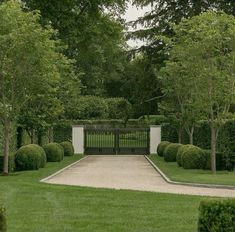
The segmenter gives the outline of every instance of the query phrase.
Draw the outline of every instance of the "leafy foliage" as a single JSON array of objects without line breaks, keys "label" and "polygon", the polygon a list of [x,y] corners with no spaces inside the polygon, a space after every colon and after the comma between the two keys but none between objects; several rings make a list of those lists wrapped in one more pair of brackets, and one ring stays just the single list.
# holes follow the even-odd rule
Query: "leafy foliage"
[{"label": "leafy foliage", "polygon": [[106,98],[105,101],[107,103],[108,107],[108,114],[109,112],[108,118],[111,119],[121,119],[125,121],[126,121],[130,118],[131,114],[131,105],[126,99],[122,98]]},{"label": "leafy foliage", "polygon": [[80,98],[76,99],[76,104],[70,107],[69,105],[68,109],[66,106],[66,118],[69,119],[103,119],[108,118],[108,106],[104,99],[100,97],[94,96],[81,96]]},{"label": "leafy foliage", "polygon": [[199,210],[200,211],[198,225],[198,231],[201,232],[233,232],[235,227],[235,202],[232,198],[232,200],[223,200],[203,201],[201,202]]},{"label": "leafy foliage", "polygon": [[180,149],[181,146],[184,146],[182,144],[172,143],[170,144],[164,149],[163,156],[165,161],[168,162],[174,162],[176,161],[176,157],[179,149]]},{"label": "leafy foliage", "polygon": [[184,151],[181,157],[181,163],[183,168],[188,169],[201,169],[205,168],[206,164],[207,164],[206,159],[206,157],[204,151],[200,148],[192,145],[189,145]]},{"label": "leafy foliage", "polygon": [[36,170],[40,168],[42,162],[42,158],[41,153],[39,149],[33,145],[32,144],[21,147],[16,153],[15,158],[16,165],[16,169],[20,171],[25,170]]},{"label": "leafy foliage", "polygon": [[178,165],[181,166],[182,166],[182,156],[183,156],[185,151],[192,146],[190,145],[181,145],[183,146],[179,147],[177,152],[176,159]]},{"label": "leafy foliage", "polygon": [[[179,105],[182,122],[188,122],[188,115],[191,126],[190,135],[192,131],[193,133],[198,114],[201,118],[205,118],[210,124],[211,134],[212,170],[216,172],[216,147],[219,130],[229,115],[230,106],[234,101],[234,88],[235,84],[233,76],[234,71],[235,49],[235,17],[221,13],[207,12],[188,20],[184,20],[178,25],[172,26],[175,34],[170,45],[170,59],[163,71],[167,73],[166,77],[171,77],[168,83],[170,87],[165,89],[172,99],[171,103],[179,96]],[[178,70],[177,81],[172,81],[174,70]],[[190,94],[183,95],[182,92]]]},{"label": "leafy foliage", "polygon": [[[82,90],[82,94],[99,95],[105,92],[105,86],[109,79],[116,79],[122,71],[122,62],[121,55],[123,51],[124,42],[123,27],[121,21],[116,16],[117,12],[122,12],[125,7],[125,1],[121,0],[95,0],[97,1],[85,0],[80,1],[72,0],[66,0],[62,2],[41,0],[24,0],[27,9],[27,7],[31,10],[40,10],[42,16],[41,21],[42,25],[46,25],[51,24],[54,28],[58,30],[58,36],[68,47],[63,51],[66,55],[75,60],[77,69],[77,72],[81,74]],[[108,10],[109,13],[104,13]]]},{"label": "leafy foliage", "polygon": [[41,160],[40,165],[39,167],[42,168],[44,168],[46,164],[47,160],[46,154],[43,148],[40,146],[36,144],[32,144],[29,146],[32,146],[39,151]]},{"label": "leafy foliage", "polygon": [[70,156],[74,155],[74,148],[71,142],[66,141],[59,144],[63,147],[64,151],[64,156]]},{"label": "leafy foliage", "polygon": [[[60,79],[60,62],[67,59],[58,51],[58,41],[51,39],[56,37],[56,33],[50,26],[46,27],[43,27],[39,24],[40,16],[38,12],[27,12],[23,11],[19,2],[15,1],[7,1],[0,5],[0,35],[1,39],[0,48],[0,58],[1,62],[0,75],[0,119],[3,126],[4,140],[4,154],[6,158],[9,154],[10,134],[14,128],[13,124],[18,118],[25,105],[30,105],[31,101],[40,106],[39,101],[34,101],[35,95],[39,99],[43,95],[45,103],[46,94],[41,90],[48,90],[48,86],[55,86]],[[7,173],[7,158],[4,167],[4,172]],[[35,114],[26,118],[30,120],[35,118]],[[31,108],[28,113],[32,113]],[[44,113],[48,111],[45,109]]]},{"label": "leafy foliage", "polygon": [[171,142],[166,141],[162,141],[158,146],[157,148],[157,152],[158,156],[159,156],[163,157],[164,153],[164,151],[166,148],[170,143]]},{"label": "leafy foliage", "polygon": [[48,144],[43,147],[46,153],[48,163],[49,162],[58,162],[62,161],[64,156],[64,152],[63,148],[60,144],[56,143],[50,143]]}]

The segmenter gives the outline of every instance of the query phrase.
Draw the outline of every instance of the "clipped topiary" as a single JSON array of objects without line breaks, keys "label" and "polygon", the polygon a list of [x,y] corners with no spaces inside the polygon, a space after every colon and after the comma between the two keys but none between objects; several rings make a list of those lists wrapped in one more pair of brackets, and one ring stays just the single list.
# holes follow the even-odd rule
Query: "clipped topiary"
[{"label": "clipped topiary", "polygon": [[48,144],[43,147],[45,151],[48,163],[49,162],[61,162],[59,161],[63,160],[64,152],[63,148],[60,144],[56,143],[50,143]]},{"label": "clipped topiary", "polygon": [[235,199],[230,199],[232,200],[218,200],[202,201],[199,208],[200,214],[199,212],[198,228],[198,232],[234,232],[235,230]]},{"label": "clipped topiary", "polygon": [[176,161],[176,157],[178,150],[181,146],[183,146],[182,144],[176,143],[172,143],[168,145],[165,149],[163,153],[164,160],[167,162],[174,162]]},{"label": "clipped topiary", "polygon": [[58,145],[60,152],[61,156],[61,160],[65,159],[64,158],[64,149],[62,145],[58,143],[56,144]]},{"label": "clipped topiary", "polygon": [[30,144],[33,146],[39,151],[41,157],[40,168],[44,168],[46,164],[47,160],[46,154],[43,148],[36,144]]},{"label": "clipped topiary", "polygon": [[66,141],[59,144],[63,147],[64,151],[64,156],[73,156],[74,154],[74,148],[71,142],[67,141]]},{"label": "clipped topiary", "polygon": [[191,147],[191,145],[183,145],[181,146],[180,146],[177,152],[176,159],[177,164],[180,166],[182,166],[182,156],[187,149]]},{"label": "clipped topiary", "polygon": [[29,145],[23,146],[17,151],[15,157],[16,169],[20,171],[23,170],[36,170],[40,168],[41,162],[41,156],[40,152],[34,145],[30,144]]},{"label": "clipped topiary", "polygon": [[163,155],[165,148],[171,143],[167,141],[163,141],[158,145],[157,150],[157,152],[158,156],[163,157]]},{"label": "clipped topiary", "polygon": [[182,163],[182,167],[186,169],[203,169],[206,165],[207,161],[204,150],[203,150],[200,148],[193,145],[189,145],[187,149],[184,152],[181,158]]},{"label": "clipped topiary", "polygon": [[0,232],[6,232],[7,231],[6,224],[5,207],[4,209],[4,207],[0,205]]}]

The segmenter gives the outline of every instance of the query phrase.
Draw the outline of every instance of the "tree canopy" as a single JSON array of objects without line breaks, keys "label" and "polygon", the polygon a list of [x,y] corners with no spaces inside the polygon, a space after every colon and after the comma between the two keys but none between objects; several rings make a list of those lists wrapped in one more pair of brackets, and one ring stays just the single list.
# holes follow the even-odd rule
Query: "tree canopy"
[{"label": "tree canopy", "polygon": [[172,43],[168,44],[171,47],[169,59],[166,63],[166,67],[162,68],[164,87],[169,100],[173,105],[176,100],[179,107],[179,110],[182,116],[181,121],[193,123],[197,121],[195,117],[201,113],[201,119],[205,119],[209,122],[211,130],[211,147],[212,169],[214,173],[216,170],[216,149],[218,133],[225,120],[228,118],[230,106],[234,102],[235,90],[235,17],[224,13],[217,13],[209,11],[191,19],[184,19],[180,24],[173,26],[174,35],[172,38]]},{"label": "tree canopy", "polygon": [[57,35],[51,27],[44,28],[39,24],[40,16],[38,12],[24,12],[21,7],[21,3],[14,1],[9,1],[0,5],[0,120],[3,126],[4,142],[4,173],[8,173],[8,161],[10,137],[10,133],[14,123],[18,118],[21,111],[25,105],[30,105],[31,102],[38,104],[34,99],[45,99],[47,95],[56,91],[55,85],[59,83],[62,75],[59,68],[70,61],[58,51],[60,50],[59,41],[51,39]]}]

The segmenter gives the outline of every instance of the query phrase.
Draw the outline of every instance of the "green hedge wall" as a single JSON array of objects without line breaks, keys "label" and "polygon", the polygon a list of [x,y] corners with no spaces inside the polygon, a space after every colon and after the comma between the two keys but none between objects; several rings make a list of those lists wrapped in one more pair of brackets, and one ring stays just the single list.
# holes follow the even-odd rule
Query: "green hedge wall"
[{"label": "green hedge wall", "polygon": [[72,139],[72,125],[83,125],[87,128],[101,128],[105,127],[114,128],[123,128],[127,127],[134,128],[138,128],[149,127],[149,125],[153,125],[157,125],[161,120],[165,120],[165,119],[161,117],[157,117],[156,116],[155,121],[156,124],[154,124],[154,122],[150,120],[148,121],[147,119],[143,120],[143,118],[135,119],[130,119],[126,122],[123,120],[114,119],[110,120],[72,120],[74,121],[67,120],[61,121],[56,125],[53,127],[54,131],[54,141],[59,143],[65,141],[71,141]]},{"label": "green hedge wall", "polygon": [[[14,155],[10,155],[8,160],[9,160],[8,162],[9,172],[13,172],[15,169],[15,157]],[[0,155],[0,174],[3,170],[3,167],[4,157]]]},{"label": "green hedge wall", "polygon": [[[227,169],[232,169],[234,165],[235,153],[235,119],[229,120],[227,120],[223,127],[220,129],[218,137],[218,144],[217,148],[218,152],[223,153],[223,155],[226,165]],[[210,128],[207,122],[204,121],[200,121],[195,128],[194,137],[194,145],[199,147],[203,149],[210,149]],[[169,124],[163,124],[162,127],[162,140],[167,141],[174,143],[178,142],[178,138],[177,131],[175,127]],[[182,143],[187,144],[188,142],[188,135],[184,132],[182,136]]]},{"label": "green hedge wall", "polygon": [[168,123],[164,123],[163,125],[162,123],[161,132],[161,140],[164,141],[168,141],[172,143],[178,143],[178,136],[177,131],[175,127]]},{"label": "green hedge wall", "polygon": [[217,200],[209,201],[205,201],[201,202],[199,210],[200,211],[199,215],[198,228],[198,232],[234,232],[235,230],[235,200],[233,199],[231,200],[223,200],[221,201]]}]

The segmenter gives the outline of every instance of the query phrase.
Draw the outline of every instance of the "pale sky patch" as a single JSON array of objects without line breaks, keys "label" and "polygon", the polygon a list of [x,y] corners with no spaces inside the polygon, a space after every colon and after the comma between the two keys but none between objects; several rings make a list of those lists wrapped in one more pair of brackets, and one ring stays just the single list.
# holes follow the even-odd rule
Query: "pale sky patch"
[{"label": "pale sky patch", "polygon": [[[127,22],[134,21],[136,20],[140,17],[144,16],[145,13],[150,11],[151,10],[151,6],[143,7],[144,8],[134,6],[130,3],[129,2],[127,10],[124,16],[123,17],[126,21]],[[144,41],[136,40],[129,40],[128,43],[129,46],[134,47],[138,47],[146,43]],[[130,28],[129,30],[134,30]],[[140,27],[137,28],[140,29]]]}]

